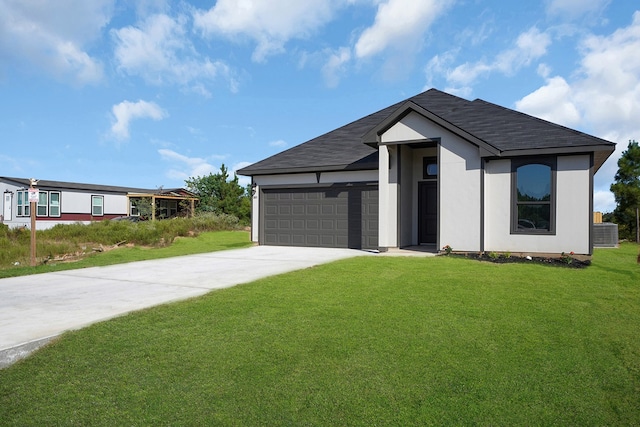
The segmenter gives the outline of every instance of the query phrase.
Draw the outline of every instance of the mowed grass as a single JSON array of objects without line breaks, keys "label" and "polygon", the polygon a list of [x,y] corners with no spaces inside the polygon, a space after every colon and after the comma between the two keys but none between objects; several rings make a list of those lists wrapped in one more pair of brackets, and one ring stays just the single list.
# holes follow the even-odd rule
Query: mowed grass
[{"label": "mowed grass", "polygon": [[63,335],[58,341],[0,373],[0,425],[16,426],[41,425],[399,425],[640,425],[640,266],[636,263],[637,245],[624,245],[619,249],[598,250],[589,269],[575,269],[523,264],[494,264],[450,257],[425,258],[357,257],[218,291],[199,298],[142,311]]}]

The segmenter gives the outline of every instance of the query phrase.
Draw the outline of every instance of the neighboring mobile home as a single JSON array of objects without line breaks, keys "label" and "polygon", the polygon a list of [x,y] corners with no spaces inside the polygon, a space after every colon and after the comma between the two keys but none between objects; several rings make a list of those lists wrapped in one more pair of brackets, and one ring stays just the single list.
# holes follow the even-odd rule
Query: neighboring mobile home
[{"label": "neighboring mobile home", "polygon": [[614,143],[478,99],[470,101],[432,89],[242,169],[238,173],[252,177],[252,241],[267,245],[342,247],[382,250],[426,244],[436,250],[448,245],[457,251],[477,252],[548,253],[574,252],[580,254],[592,254],[593,176],[615,149]]},{"label": "neighboring mobile home", "polygon": [[[149,198],[155,208],[153,217],[168,218],[177,215],[183,208],[179,202],[185,201],[188,209],[193,213],[193,206],[197,198],[191,193],[184,189],[156,190],[100,185],[41,180],[36,185],[40,198],[36,206],[36,229],[48,229],[57,224],[86,223],[125,216],[139,216],[134,201],[143,198]],[[30,205],[28,199],[29,179],[6,177],[0,177],[0,192],[3,198],[3,204],[0,216],[0,222],[12,227],[30,227]]]}]

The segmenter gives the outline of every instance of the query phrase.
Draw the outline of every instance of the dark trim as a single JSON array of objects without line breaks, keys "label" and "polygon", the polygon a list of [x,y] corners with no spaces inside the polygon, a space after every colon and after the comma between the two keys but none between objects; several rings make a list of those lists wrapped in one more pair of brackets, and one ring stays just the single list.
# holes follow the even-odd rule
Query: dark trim
[{"label": "dark trim", "polygon": [[396,161],[397,166],[396,175],[396,181],[397,189],[396,193],[397,197],[396,204],[396,246],[400,247],[402,235],[401,225],[402,223],[402,206],[403,202],[402,197],[402,171],[401,166],[402,162],[401,158],[402,152],[402,145],[398,145],[396,151],[397,160]]},{"label": "dark trim", "polygon": [[329,183],[309,184],[285,184],[263,185],[259,185],[260,190],[266,189],[267,190],[287,189],[314,188],[350,187],[361,186],[374,186],[378,185],[378,181],[352,181],[348,182]]},{"label": "dark trim", "polygon": [[[523,235],[556,235],[556,215],[557,179],[557,156],[547,156],[543,157],[535,156],[511,159],[511,191],[510,208],[511,212],[510,217],[510,234]],[[526,229],[522,230],[518,229],[517,200],[517,168],[530,164],[539,164],[551,167],[551,174],[550,215],[550,219],[549,230],[533,231]]]},{"label": "dark trim", "polygon": [[594,196],[594,153],[590,153],[589,183],[589,225],[589,255],[592,255],[594,246],[593,226]]},{"label": "dark trim", "polygon": [[322,172],[335,172],[352,171],[377,170],[379,165],[377,161],[374,163],[366,163],[355,165],[351,164],[341,165],[315,166],[305,167],[275,168],[267,169],[262,169],[253,171],[250,166],[237,171],[238,175],[249,176],[272,175],[309,173]]},{"label": "dark trim", "polygon": [[[442,195],[441,186],[441,181],[438,173],[438,177],[436,178],[437,186],[437,226],[436,247],[437,251],[442,247],[440,233],[441,229],[440,225],[442,216],[441,207],[442,206],[441,201],[441,193]],[[437,154],[438,168],[440,173],[441,165],[441,152],[442,146],[440,142],[437,147]]]},{"label": "dark trim", "polygon": [[480,178],[480,243],[480,252],[484,252],[485,240],[485,159],[481,157]]}]

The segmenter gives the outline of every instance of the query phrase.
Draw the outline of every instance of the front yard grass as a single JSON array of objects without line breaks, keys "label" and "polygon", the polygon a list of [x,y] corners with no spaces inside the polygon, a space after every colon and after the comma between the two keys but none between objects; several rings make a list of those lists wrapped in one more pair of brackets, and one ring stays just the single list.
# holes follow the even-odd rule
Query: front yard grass
[{"label": "front yard grass", "polygon": [[522,264],[494,264],[451,257],[422,258],[358,257],[210,293],[203,297],[141,311],[66,334],[34,355],[0,372],[0,425],[476,425],[640,425],[640,266],[635,262],[639,246],[627,244],[618,249],[596,250],[592,265],[584,270]]}]

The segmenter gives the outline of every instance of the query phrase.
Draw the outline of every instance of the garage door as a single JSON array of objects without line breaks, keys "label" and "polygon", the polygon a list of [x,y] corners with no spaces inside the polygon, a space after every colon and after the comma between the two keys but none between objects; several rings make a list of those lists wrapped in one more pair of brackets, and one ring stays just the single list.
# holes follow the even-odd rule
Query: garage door
[{"label": "garage door", "polygon": [[275,245],[374,249],[378,249],[378,186],[348,186],[342,185],[323,188],[265,189],[262,194],[261,219],[261,243],[267,245]]}]

